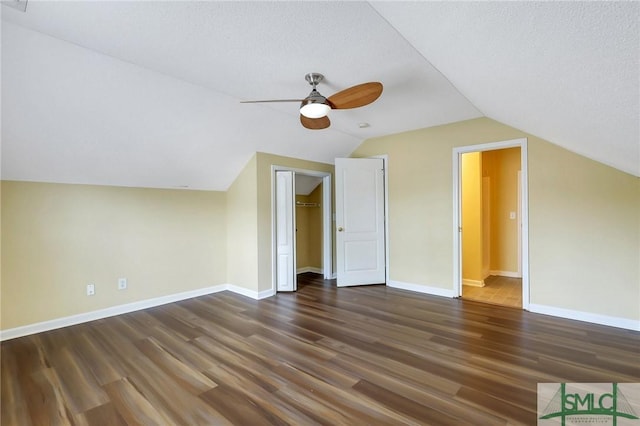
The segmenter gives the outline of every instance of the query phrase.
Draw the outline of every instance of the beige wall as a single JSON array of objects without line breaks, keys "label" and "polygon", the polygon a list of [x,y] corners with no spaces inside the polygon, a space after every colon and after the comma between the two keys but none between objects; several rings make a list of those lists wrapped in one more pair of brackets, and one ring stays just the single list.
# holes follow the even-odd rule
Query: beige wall
[{"label": "beige wall", "polygon": [[466,121],[366,140],[351,156],[360,157],[387,154],[389,159],[389,190],[390,278],[396,281],[453,290],[453,242],[452,151],[454,147],[528,137],[530,271],[531,303],[640,321],[640,179],[565,150],[548,142],[487,118]]},{"label": "beige wall", "polygon": [[[298,269],[309,266],[309,233],[310,229],[309,224],[309,219],[310,207],[296,206],[295,226],[296,232],[296,268]],[[296,195],[296,202],[305,203],[309,203],[309,197],[305,195]]]},{"label": "beige wall", "polygon": [[317,187],[308,195],[296,195],[296,200],[302,203],[315,204],[317,206],[296,206],[296,265],[297,269],[308,268],[322,269],[322,235],[323,231],[322,216],[322,184]]},{"label": "beige wall", "polygon": [[[510,148],[482,152],[483,176],[490,177],[490,269],[494,271],[514,273],[518,273],[518,230],[519,218],[517,218],[518,208],[518,174],[520,170],[521,156],[520,148]],[[516,212],[516,219],[510,219],[510,212]]]},{"label": "beige wall", "polygon": [[227,191],[226,196],[227,211],[226,216],[227,238],[226,244],[227,250],[227,261],[228,283],[242,287],[252,291],[258,291],[258,233],[257,229],[258,223],[257,196],[257,156],[254,155]]},{"label": "beige wall", "polygon": [[[0,329],[4,330],[163,296],[229,283],[257,293],[271,289],[271,165],[275,164],[302,169],[334,172],[331,165],[259,153],[252,157],[227,192],[169,190],[16,182],[3,181],[1,187],[2,225],[2,256],[0,308]],[[116,290],[119,277],[128,278],[129,288],[123,291]],[[86,297],[87,283],[96,284],[96,296]]]},{"label": "beige wall", "polygon": [[313,190],[309,196],[309,201],[316,204],[321,207],[311,208],[309,214],[309,262],[308,266],[319,269],[323,269],[323,261],[322,257],[323,247],[323,223],[322,219],[323,189],[323,184],[321,184]]},{"label": "beige wall", "polygon": [[[226,251],[225,194],[220,192],[123,188],[99,186],[32,183],[2,181],[2,260],[1,330],[149,299],[226,283]],[[128,290],[117,290],[117,280],[122,277],[128,278]],[[96,295],[86,296],[87,283],[95,283]]]},{"label": "beige wall", "polygon": [[482,156],[480,152],[463,153],[461,163],[461,200],[462,232],[462,276],[464,280],[475,281],[477,285],[484,280],[483,269],[483,240],[482,183]]},{"label": "beige wall", "polygon": [[534,143],[529,147],[530,219],[532,302],[626,318],[640,320],[640,179],[546,143]]}]

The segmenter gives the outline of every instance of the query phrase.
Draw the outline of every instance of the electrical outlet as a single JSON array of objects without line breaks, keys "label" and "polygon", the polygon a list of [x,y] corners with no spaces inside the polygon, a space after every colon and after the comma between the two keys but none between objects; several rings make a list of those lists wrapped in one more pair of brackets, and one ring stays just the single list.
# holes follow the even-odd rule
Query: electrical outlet
[{"label": "electrical outlet", "polygon": [[95,295],[95,285],[93,284],[88,284],[87,287],[86,292],[87,290],[87,296],[91,296]]},{"label": "electrical outlet", "polygon": [[127,287],[127,279],[125,278],[119,278],[118,281],[118,289],[121,290],[126,289]]}]

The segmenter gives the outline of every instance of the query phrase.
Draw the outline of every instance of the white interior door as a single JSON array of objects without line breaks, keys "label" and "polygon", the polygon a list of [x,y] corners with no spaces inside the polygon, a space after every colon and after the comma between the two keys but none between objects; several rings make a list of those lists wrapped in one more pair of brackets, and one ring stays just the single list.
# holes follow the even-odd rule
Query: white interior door
[{"label": "white interior door", "polygon": [[276,171],[276,254],[277,258],[276,265],[276,283],[277,291],[296,291],[295,254],[295,219],[294,198],[295,176],[293,171]]},{"label": "white interior door", "polygon": [[385,283],[385,246],[384,213],[384,163],[382,159],[336,159],[335,165],[336,181],[336,216],[337,286],[343,286]]}]

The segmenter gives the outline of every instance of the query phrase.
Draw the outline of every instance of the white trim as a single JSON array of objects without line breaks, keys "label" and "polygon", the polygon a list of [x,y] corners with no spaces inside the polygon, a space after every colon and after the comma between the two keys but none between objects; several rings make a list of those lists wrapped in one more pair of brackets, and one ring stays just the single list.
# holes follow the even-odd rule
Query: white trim
[{"label": "white trim", "polygon": [[462,224],[461,203],[461,181],[460,177],[461,169],[461,156],[459,151],[454,148],[452,151],[453,174],[452,178],[453,182],[453,266],[453,287],[456,298],[462,296],[462,253],[461,228]]},{"label": "white trim", "polygon": [[414,292],[432,295],[445,297],[452,298],[456,297],[456,296],[453,290],[444,288],[427,286],[418,284],[402,282],[393,280],[387,281],[387,286],[394,288],[412,291]]},{"label": "white trim", "polygon": [[331,173],[323,177],[323,225],[323,258],[322,256],[324,278],[329,279],[332,273],[333,261],[333,245],[332,241],[333,225],[332,198],[332,190]]},{"label": "white trim", "polygon": [[528,193],[528,140],[524,138],[521,144],[521,185],[520,189],[521,193],[521,201],[520,206],[521,210],[520,219],[521,234],[520,245],[520,256],[521,266],[520,270],[522,279],[522,305],[524,310],[529,309],[530,301],[530,284],[529,280],[530,276],[529,253],[529,211],[528,204],[529,200]]},{"label": "white trim", "polygon": [[[261,300],[276,295],[275,291],[271,289],[267,289],[269,290],[265,290],[258,292],[257,291],[256,297],[250,296],[248,296],[256,300]],[[230,289],[229,289],[229,290],[233,291]]]},{"label": "white trim", "polygon": [[464,285],[474,287],[483,287],[486,285],[485,284],[484,280],[478,280],[464,279],[463,277],[462,282],[463,287]]},{"label": "white trim", "polygon": [[489,273],[493,276],[498,276],[514,278],[521,278],[521,274],[516,271],[506,271],[494,270],[490,270]]},{"label": "white trim", "polygon": [[533,304],[529,304],[529,311],[535,313],[549,315],[574,320],[626,329],[636,331],[640,331],[640,320],[634,320],[625,318],[615,317],[599,314],[577,311],[545,305]]},{"label": "white trim", "polygon": [[462,296],[461,250],[462,246],[460,229],[461,225],[461,195],[460,186],[461,154],[471,152],[478,152],[516,147],[521,148],[521,229],[522,286],[522,305],[524,310],[528,310],[530,301],[529,268],[529,230],[528,207],[528,144],[527,137],[505,141],[474,145],[454,147],[452,151],[453,177],[453,265],[454,293],[458,296]]},{"label": "white trim", "polygon": [[518,277],[522,277],[522,219],[521,221],[522,213],[522,171],[518,171],[517,176],[517,183],[518,187],[517,192],[517,247],[518,251],[517,256],[517,267]]},{"label": "white trim", "polygon": [[388,180],[389,172],[388,168],[389,158],[387,154],[370,157],[373,158],[379,158],[383,160],[383,164],[384,174],[383,178],[384,192],[384,211],[385,219],[384,217],[385,237],[385,283],[389,283],[391,281],[390,276],[390,268],[389,231],[388,218],[389,220],[388,205],[389,207],[388,198],[389,193],[388,186]]},{"label": "white trim", "polygon": [[299,274],[311,272],[316,274],[320,274],[324,275],[323,269],[314,267],[312,267],[306,266],[308,267],[297,268],[296,273],[297,274]]},{"label": "white trim", "polygon": [[260,300],[275,295],[275,291],[270,289],[259,292],[251,290],[231,284],[220,284],[220,285],[144,300],[97,310],[80,314],[59,318],[0,331],[0,341],[2,341],[83,323],[96,320],[146,309],[197,297],[216,293],[224,291],[228,291],[257,300]]},{"label": "white trim", "polygon": [[273,289],[269,289],[258,292],[254,290],[250,290],[236,285],[230,284],[226,284],[226,290],[230,291],[237,294],[251,298],[255,300],[260,300],[265,298],[270,297],[276,294],[276,291]]}]

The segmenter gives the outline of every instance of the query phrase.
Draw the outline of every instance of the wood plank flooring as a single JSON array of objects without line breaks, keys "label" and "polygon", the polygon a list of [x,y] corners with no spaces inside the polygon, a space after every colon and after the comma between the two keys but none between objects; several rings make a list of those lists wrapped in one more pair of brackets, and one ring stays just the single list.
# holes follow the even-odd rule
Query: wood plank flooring
[{"label": "wood plank flooring", "polygon": [[536,424],[536,387],[538,382],[640,382],[640,333],[533,314],[516,309],[493,306],[466,300],[432,297],[379,286],[336,289],[335,284],[304,273],[297,293],[280,295],[260,301],[225,292],[3,342],[1,346],[1,425],[222,425],[403,424],[462,425]]}]

